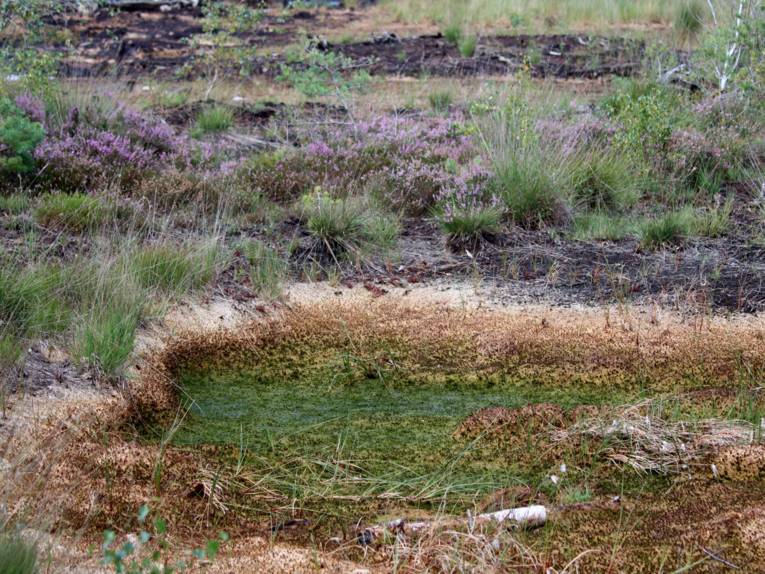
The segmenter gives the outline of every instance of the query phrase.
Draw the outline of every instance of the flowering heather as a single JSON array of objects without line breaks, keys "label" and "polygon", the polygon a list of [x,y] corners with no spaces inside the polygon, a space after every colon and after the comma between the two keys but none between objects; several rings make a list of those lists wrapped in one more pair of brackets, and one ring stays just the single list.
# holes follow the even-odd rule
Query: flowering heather
[{"label": "flowering heather", "polygon": [[[194,141],[186,135],[176,133],[172,127],[160,119],[145,115],[126,107],[120,107],[105,118],[83,121],[78,108],[70,108],[66,121],[57,132],[52,130],[35,152],[35,157],[42,168],[43,177],[57,187],[67,190],[76,191],[91,185],[117,180],[124,186],[130,186],[147,173],[159,173],[169,169],[180,170],[202,169],[211,172],[215,171],[217,160],[216,150],[209,144]],[[227,165],[226,170],[231,171],[231,166]]]},{"label": "flowering heather", "polygon": [[15,98],[15,105],[24,112],[28,118],[37,123],[44,124],[46,118],[45,107],[42,101],[30,94],[21,94]]},{"label": "flowering heather", "polygon": [[279,155],[262,156],[247,163],[245,176],[253,186],[278,201],[290,201],[315,186],[340,195],[363,191],[375,192],[394,209],[403,209],[411,213],[423,213],[433,206],[440,192],[447,189],[459,188],[461,179],[471,179],[462,172],[471,166],[480,150],[466,129],[464,116],[456,114],[449,117],[404,117],[385,115],[373,119],[302,135],[307,143],[302,149]]}]

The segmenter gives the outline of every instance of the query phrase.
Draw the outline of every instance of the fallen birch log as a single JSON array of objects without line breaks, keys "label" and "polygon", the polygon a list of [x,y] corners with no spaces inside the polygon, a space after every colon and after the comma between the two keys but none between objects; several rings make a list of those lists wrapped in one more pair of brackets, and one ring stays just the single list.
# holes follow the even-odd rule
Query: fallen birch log
[{"label": "fallen birch log", "polygon": [[387,534],[394,535],[414,536],[433,528],[439,527],[472,526],[494,522],[498,524],[510,523],[511,527],[522,528],[532,528],[544,525],[547,519],[547,508],[541,505],[532,505],[532,506],[508,509],[472,516],[469,512],[467,517],[463,518],[407,522],[406,519],[401,518],[366,528],[358,535],[358,542],[363,545],[369,545],[376,539]]}]

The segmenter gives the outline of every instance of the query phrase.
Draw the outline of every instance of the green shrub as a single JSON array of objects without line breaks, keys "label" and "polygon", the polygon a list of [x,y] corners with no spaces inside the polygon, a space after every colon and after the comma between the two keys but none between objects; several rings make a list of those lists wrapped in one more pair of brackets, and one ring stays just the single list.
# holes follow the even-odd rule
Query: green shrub
[{"label": "green shrub", "polygon": [[277,252],[259,241],[253,240],[240,242],[237,248],[246,260],[249,267],[248,272],[251,285],[254,291],[260,295],[270,298],[276,298],[281,295],[283,282],[286,274],[287,268],[286,262],[279,256]]},{"label": "green shrub", "polygon": [[453,96],[451,92],[447,91],[436,91],[429,94],[428,98],[431,108],[435,111],[441,113],[447,112],[452,104],[453,100]]},{"label": "green shrub", "polygon": [[371,78],[366,70],[352,70],[354,64],[351,59],[331,51],[321,51],[307,46],[300,49],[286,52],[287,63],[281,65],[280,72],[276,79],[286,83],[299,92],[307,97],[314,97],[325,96],[337,93],[344,94],[354,91],[361,91],[365,89]]},{"label": "green shrub", "polygon": [[475,246],[482,240],[490,237],[499,231],[502,214],[500,210],[491,206],[474,206],[470,208],[457,208],[450,210],[447,217],[442,218],[441,226],[447,235],[448,242],[455,247],[467,244]]},{"label": "green shrub", "polygon": [[299,208],[306,229],[315,241],[315,247],[327,253],[335,260],[339,254],[358,254],[390,248],[398,237],[399,227],[396,219],[379,211],[365,199],[353,197],[342,199],[335,199],[325,192],[318,190],[302,197]]},{"label": "green shrub", "polygon": [[205,108],[198,115],[194,129],[192,130],[195,137],[199,137],[206,134],[223,132],[229,130],[234,124],[234,117],[231,108],[220,106],[213,107]]},{"label": "green shrub", "polygon": [[13,175],[29,173],[34,169],[35,165],[33,154],[34,150],[44,137],[43,127],[38,123],[32,121],[12,102],[6,98],[0,98],[0,175]]},{"label": "green shrub", "polygon": [[0,536],[0,574],[33,574],[37,572],[38,551],[36,546],[24,540],[20,536],[5,534]]},{"label": "green shrub", "polygon": [[687,0],[678,7],[674,20],[674,28],[681,38],[688,40],[695,38],[700,33],[703,28],[706,9],[702,0]]},{"label": "green shrub", "polygon": [[106,223],[108,219],[117,217],[120,211],[113,205],[98,197],[78,193],[70,194],[44,194],[34,212],[35,220],[42,226],[77,232],[96,229]]},{"label": "green shrub", "polygon": [[204,246],[181,246],[170,244],[161,244],[140,248],[130,255],[130,265],[138,283],[143,289],[158,290],[167,294],[174,293],[182,293],[200,288],[209,282],[214,275],[217,253],[217,247]]}]

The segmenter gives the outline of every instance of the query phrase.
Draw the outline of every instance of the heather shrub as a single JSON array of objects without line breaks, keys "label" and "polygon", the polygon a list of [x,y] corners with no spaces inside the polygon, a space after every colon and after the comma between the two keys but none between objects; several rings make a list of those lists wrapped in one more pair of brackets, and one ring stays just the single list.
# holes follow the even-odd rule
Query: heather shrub
[{"label": "heather shrub", "polygon": [[350,195],[371,189],[387,208],[415,215],[425,213],[433,206],[440,191],[452,184],[456,172],[468,164],[479,154],[472,135],[467,134],[461,117],[406,118],[382,116],[368,122],[358,122],[350,126],[310,135],[311,143],[298,150],[261,154],[247,161],[239,172],[240,184],[278,203],[288,203],[316,186],[336,196]]},{"label": "heather shrub", "polygon": [[0,176],[11,176],[29,173],[34,169],[34,150],[43,139],[44,135],[44,130],[40,123],[31,120],[17,105],[7,98],[0,98]]},{"label": "heather shrub", "polygon": [[42,186],[69,192],[83,191],[115,185],[127,192],[134,191],[143,179],[168,170],[212,169],[218,162],[218,157],[208,145],[194,142],[185,135],[177,134],[174,129],[162,120],[122,106],[111,106],[98,94],[82,100],[83,107],[70,107],[66,113],[66,120],[62,117],[64,101],[53,106],[55,111],[49,115],[48,137],[38,146],[35,155],[41,167],[39,178]]}]

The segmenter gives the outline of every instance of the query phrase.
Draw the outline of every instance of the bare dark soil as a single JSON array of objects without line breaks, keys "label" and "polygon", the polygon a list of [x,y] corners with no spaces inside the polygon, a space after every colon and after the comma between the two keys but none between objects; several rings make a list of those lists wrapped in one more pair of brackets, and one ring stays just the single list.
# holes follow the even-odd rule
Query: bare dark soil
[{"label": "bare dark soil", "polygon": [[[536,77],[573,78],[595,78],[611,75],[629,76],[639,69],[644,49],[642,42],[627,39],[569,35],[513,35],[479,38],[474,55],[462,56],[457,46],[439,35],[428,35],[403,38],[382,32],[368,40],[334,45],[323,41],[318,43],[322,49],[334,51],[351,59],[353,69],[366,69],[372,74],[415,76],[426,74],[437,76],[504,75],[524,69]],[[189,40],[203,32],[201,10],[188,8],[165,13],[154,10],[135,10],[112,13],[103,10],[90,17],[72,17],[57,25],[67,25],[74,48],[65,60],[64,72],[70,76],[141,75],[171,76],[181,71],[198,75],[206,71],[196,64],[201,52],[191,47]],[[320,36],[323,31],[338,30],[364,17],[362,10],[305,10],[290,13],[287,17],[270,11],[253,30],[235,35],[240,48],[255,48],[258,54],[246,67],[251,74],[272,76],[278,74],[285,57],[272,51],[300,41],[302,35]],[[64,50],[63,41],[59,41],[55,48]]]}]

